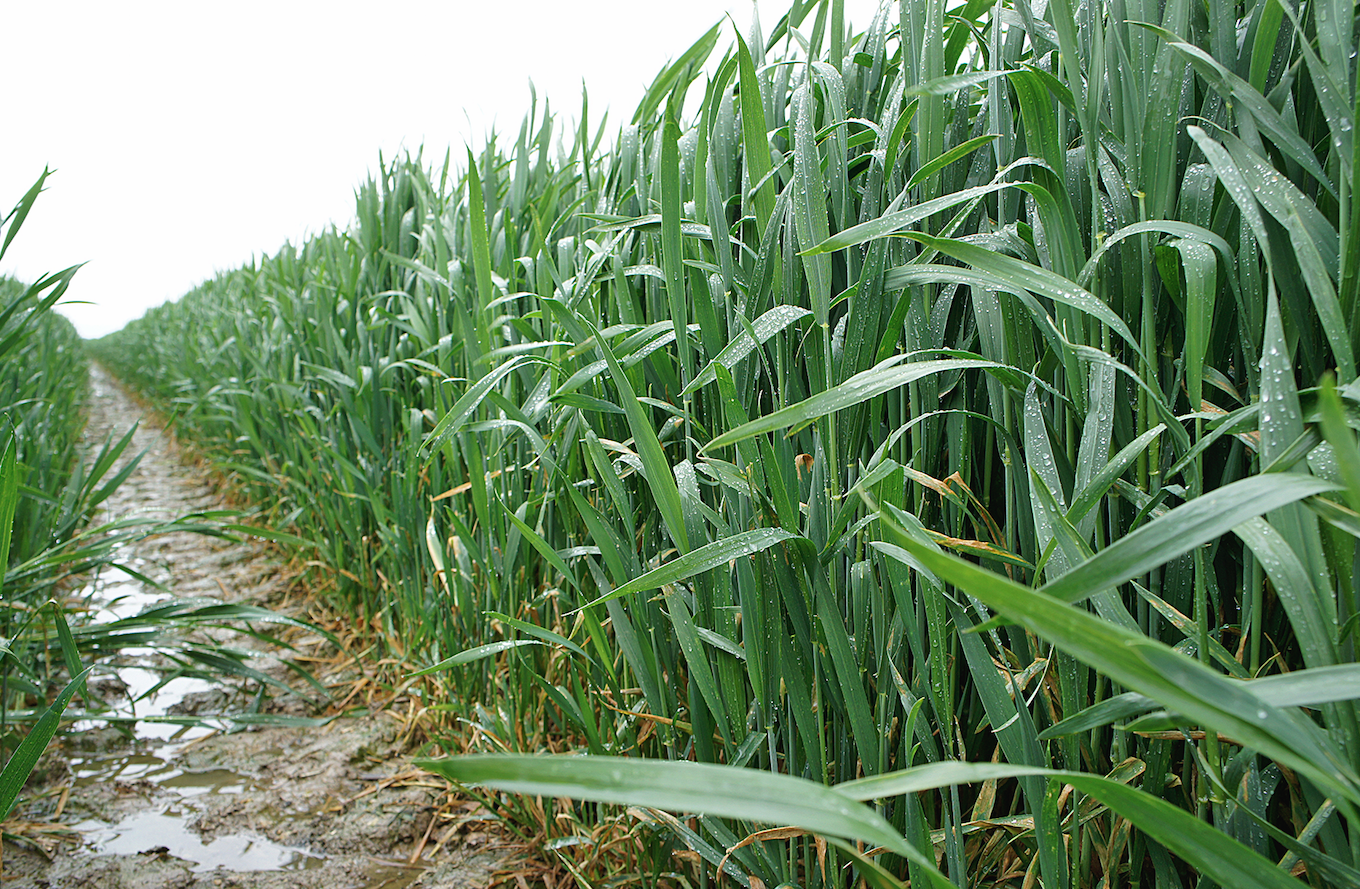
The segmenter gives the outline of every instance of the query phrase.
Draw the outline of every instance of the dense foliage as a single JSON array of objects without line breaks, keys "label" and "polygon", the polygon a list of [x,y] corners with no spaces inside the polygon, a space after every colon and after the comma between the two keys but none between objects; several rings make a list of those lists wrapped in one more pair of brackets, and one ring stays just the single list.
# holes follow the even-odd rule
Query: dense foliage
[{"label": "dense foliage", "polygon": [[[130,432],[120,440],[109,440],[92,455],[82,442],[89,378],[85,345],[68,319],[53,310],[63,297],[79,266],[72,266],[30,284],[0,276],[0,450],[9,450],[15,465],[6,482],[13,485],[13,519],[7,559],[2,560],[5,605],[2,621],[7,628],[15,612],[29,612],[60,591],[62,580],[106,562],[110,543],[95,544],[88,528],[99,507],[136,465],[135,459],[111,474],[128,443]],[[49,174],[45,171],[13,209],[0,220],[0,257],[10,248]],[[12,642],[10,629],[2,634]]]},{"label": "dense foliage", "polygon": [[[738,779],[583,758],[556,772],[453,759],[445,773],[512,789],[710,813],[699,820],[655,822],[742,883],[844,884],[847,862],[865,877],[974,885],[1185,885],[1193,867],[1224,885],[1354,884],[1359,866],[1360,743],[1353,641],[1360,471],[1357,294],[1355,8],[1346,2],[1119,0],[1081,5],[904,0],[856,32],[832,1],[797,4],[766,41],[757,29],[716,58],[717,26],[665,70],[609,149],[587,119],[565,132],[536,108],[515,137],[432,173],[418,156],[389,163],[359,192],[357,221],[213,280],[98,344],[102,361],[170,406],[283,526],[310,541],[333,594],[408,663],[432,668],[427,703],[458,715],[486,750],[561,749],[747,767],[748,800]],[[882,875],[853,847],[794,832],[749,839],[755,820],[883,846]],[[849,785],[826,796],[760,772]]]},{"label": "dense foliage", "polygon": [[[76,269],[72,267],[27,285],[10,278],[0,278],[0,760],[0,822],[8,819],[26,779],[59,726],[61,715],[86,675],[66,619],[66,608],[49,601],[69,575],[106,562],[117,538],[92,545],[82,537],[98,503],[118,482],[99,488],[99,483],[127,442],[107,445],[88,468],[80,445],[89,375],[81,342],[70,322],[51,311],[65,292]],[[46,180],[47,171],[0,221],[0,259],[8,251]],[[60,678],[66,685],[49,705],[49,684]],[[29,731],[16,731],[15,723],[32,723]]]},{"label": "dense foliage", "polygon": [[63,490],[79,462],[79,437],[84,425],[83,407],[88,377],[82,343],[70,322],[60,314],[36,310],[29,286],[10,278],[0,278],[0,312],[7,316],[0,337],[16,337],[0,369],[0,413],[4,418],[4,434],[16,442],[16,460],[25,470],[22,482],[31,493],[19,499],[9,564],[23,563],[47,547],[54,535],[67,537],[83,517],[71,514],[57,498],[38,497],[35,492]]}]

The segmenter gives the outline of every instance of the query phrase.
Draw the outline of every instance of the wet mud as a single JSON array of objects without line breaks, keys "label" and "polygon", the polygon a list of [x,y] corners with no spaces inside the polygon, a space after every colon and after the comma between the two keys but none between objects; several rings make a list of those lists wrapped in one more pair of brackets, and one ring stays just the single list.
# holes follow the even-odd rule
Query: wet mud
[{"label": "wet mud", "polygon": [[[383,700],[319,726],[252,726],[212,721],[211,714],[244,710],[257,691],[253,685],[180,678],[134,705],[137,717],[201,717],[203,725],[139,721],[133,730],[100,720],[84,720],[50,749],[25,790],[31,801],[13,815],[3,845],[3,886],[7,889],[283,889],[449,889],[488,886],[511,851],[477,805],[451,798],[443,781],[411,768],[411,712],[405,699]],[[128,544],[122,560],[167,589],[160,592],[115,572],[96,579],[86,591],[92,610],[104,618],[134,614],[161,598],[204,596],[287,611],[292,578],[261,542],[240,543],[179,531]],[[138,469],[106,504],[109,518],[132,514],[161,518],[227,508],[203,472],[186,460],[162,430],[144,419],[127,454],[146,452]],[[106,663],[91,687],[114,706],[153,688],[159,678],[154,652],[131,650]],[[92,402],[87,438],[93,443],[124,432],[144,413],[98,367],[92,369]],[[322,639],[301,634],[289,639],[317,679],[341,697],[358,687],[359,667]],[[265,711],[312,718],[327,712],[305,699],[272,691]],[[292,675],[269,650],[251,665],[277,677]]]}]

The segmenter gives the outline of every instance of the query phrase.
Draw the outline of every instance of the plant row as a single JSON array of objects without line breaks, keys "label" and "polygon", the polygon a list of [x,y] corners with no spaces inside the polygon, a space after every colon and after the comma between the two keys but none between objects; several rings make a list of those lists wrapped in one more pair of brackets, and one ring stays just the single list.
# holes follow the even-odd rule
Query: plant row
[{"label": "plant row", "polygon": [[[433,766],[458,779],[553,796],[703,813],[686,822],[654,812],[643,828],[655,855],[630,865],[659,880],[669,843],[744,884],[844,885],[853,873],[881,884],[1180,886],[1193,879],[1346,885],[1359,869],[1360,745],[1353,638],[1360,473],[1357,297],[1355,8],[1342,2],[964,2],[902,0],[857,31],[832,1],[797,4],[771,31],[724,41],[717,26],[662,71],[618,135],[586,116],[567,128],[536,106],[517,132],[458,163],[395,159],[358,191],[356,221],[216,278],[95,345],[101,361],[179,415],[317,567],[319,587],[425,677],[422,695],[477,750],[589,752],[574,763],[452,759]],[[617,763],[619,756],[743,767],[718,773]],[[607,816],[588,801],[564,814],[581,836]],[[527,820],[535,804],[507,796],[502,804]]]}]

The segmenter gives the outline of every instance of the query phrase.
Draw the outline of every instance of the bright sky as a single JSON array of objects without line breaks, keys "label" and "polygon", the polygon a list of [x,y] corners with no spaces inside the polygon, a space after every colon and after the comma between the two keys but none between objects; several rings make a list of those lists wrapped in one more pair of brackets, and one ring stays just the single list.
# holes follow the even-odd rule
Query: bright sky
[{"label": "bright sky", "polygon": [[[105,334],[215,274],[353,216],[353,191],[384,156],[424,144],[427,161],[441,160],[447,147],[480,146],[491,125],[514,136],[529,106],[529,81],[565,123],[579,118],[582,82],[589,92],[592,128],[608,107],[611,135],[628,119],[654,75],[726,14],[749,36],[752,0],[580,0],[445,0],[235,0],[229,3],[76,0],[0,3],[0,33],[5,36],[4,136],[0,145],[0,216],[16,203],[47,166],[56,171],[2,263],[0,272],[28,280],[85,261],[68,294],[67,314],[86,338]],[[861,31],[869,26],[877,0],[846,0],[846,19]],[[757,0],[766,35],[791,4],[791,0]],[[733,38],[729,23],[718,51]]]}]

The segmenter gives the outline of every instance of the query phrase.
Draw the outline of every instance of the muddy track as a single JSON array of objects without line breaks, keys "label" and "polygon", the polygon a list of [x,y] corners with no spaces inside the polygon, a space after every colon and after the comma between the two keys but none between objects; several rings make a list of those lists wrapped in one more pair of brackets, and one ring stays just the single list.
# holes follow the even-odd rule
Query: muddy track
[{"label": "muddy track", "polygon": [[[139,723],[135,738],[100,723],[84,724],[53,746],[28,785],[33,802],[15,815],[29,821],[28,842],[3,842],[5,889],[283,889],[448,889],[486,886],[508,849],[497,845],[488,820],[471,804],[457,805],[440,782],[409,767],[408,701],[379,699],[373,709],[339,717],[321,727],[263,727],[234,731]],[[171,532],[127,545],[123,560],[179,597],[203,596],[276,608],[286,601],[290,579],[263,545]],[[146,452],[138,469],[107,503],[108,517],[136,514],[162,519],[226,507],[201,470],[186,462],[163,431],[144,419],[127,454]],[[178,679],[137,713],[205,714],[244,709],[256,689]],[[87,441],[92,445],[126,432],[143,414],[101,369],[94,367]],[[357,667],[320,639],[299,635],[293,642],[319,680],[343,697],[358,679]],[[156,678],[134,655],[109,661],[92,686],[115,705]],[[92,583],[93,603],[122,615],[164,594],[112,572]],[[319,715],[302,697],[274,694],[267,710],[301,716]],[[276,677],[290,675],[269,651],[252,664]]]}]

